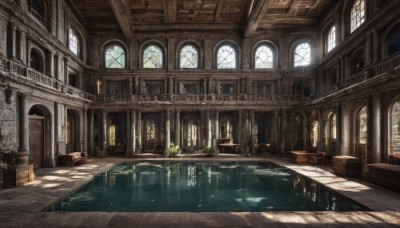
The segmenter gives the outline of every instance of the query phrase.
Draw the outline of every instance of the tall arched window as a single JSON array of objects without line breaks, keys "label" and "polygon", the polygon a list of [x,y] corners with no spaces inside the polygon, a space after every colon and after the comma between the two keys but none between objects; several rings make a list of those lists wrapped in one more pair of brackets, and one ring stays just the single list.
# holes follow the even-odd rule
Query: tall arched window
[{"label": "tall arched window", "polygon": [[43,24],[47,23],[46,22],[45,17],[46,19],[46,15],[45,6],[43,0],[30,0],[29,3],[29,9],[31,14]]},{"label": "tall arched window", "polygon": [[111,44],[106,48],[105,55],[105,67],[108,68],[125,68],[126,64],[126,58],[125,51],[123,47],[117,44]]},{"label": "tall arched window", "polygon": [[163,68],[163,54],[162,50],[159,46],[155,45],[151,45],[147,47],[146,48],[143,53],[143,68]]},{"label": "tall arched window", "polygon": [[358,112],[357,121],[357,143],[362,144],[366,144],[367,140],[367,109],[368,108],[364,107]]},{"label": "tall arched window", "polygon": [[78,49],[79,51],[78,47],[79,47],[78,37],[74,30],[71,27],[69,30],[69,49],[76,55],[78,55]]},{"label": "tall arched window", "polygon": [[350,16],[351,29],[351,33],[355,30],[362,24],[364,23],[365,19],[365,0],[356,0],[353,5],[351,9]]},{"label": "tall arched window", "polygon": [[192,45],[187,45],[183,47],[180,52],[180,68],[198,68],[198,63],[199,57],[197,49]]},{"label": "tall arched window", "polygon": [[295,47],[293,55],[294,55],[294,67],[302,66],[306,66],[310,65],[311,61],[311,47],[309,43],[305,42],[299,44]]},{"label": "tall arched window", "polygon": [[236,67],[236,61],[237,55],[235,50],[232,46],[228,45],[224,45],[220,47],[217,52],[217,69],[235,69]]},{"label": "tall arched window", "polygon": [[393,106],[390,114],[391,119],[390,117],[391,122],[389,126],[390,126],[391,135],[390,144],[390,152],[393,153],[400,153],[400,101],[397,101]]},{"label": "tall arched window", "polygon": [[255,69],[260,69],[273,68],[274,66],[274,54],[270,47],[266,45],[261,45],[263,46],[258,47],[255,53]]},{"label": "tall arched window", "polygon": [[336,30],[335,26],[332,26],[329,30],[328,34],[327,35],[327,52],[330,52],[336,45]]}]

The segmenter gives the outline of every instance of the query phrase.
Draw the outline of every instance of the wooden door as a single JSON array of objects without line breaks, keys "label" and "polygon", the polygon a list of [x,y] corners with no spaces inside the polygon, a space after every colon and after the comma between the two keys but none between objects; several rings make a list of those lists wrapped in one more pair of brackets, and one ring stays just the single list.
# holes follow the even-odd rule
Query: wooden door
[{"label": "wooden door", "polygon": [[41,168],[45,166],[43,164],[44,160],[44,118],[30,118],[29,121],[29,150],[31,155],[33,156],[35,169],[36,168]]}]

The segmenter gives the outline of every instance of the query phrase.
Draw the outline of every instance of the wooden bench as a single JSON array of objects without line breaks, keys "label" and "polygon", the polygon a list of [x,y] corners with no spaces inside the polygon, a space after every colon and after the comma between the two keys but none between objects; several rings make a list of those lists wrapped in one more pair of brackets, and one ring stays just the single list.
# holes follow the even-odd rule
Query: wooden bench
[{"label": "wooden bench", "polygon": [[398,192],[400,191],[400,166],[398,165],[389,164],[385,163],[374,163],[370,164],[367,164],[368,170],[367,175],[367,179],[372,182],[385,187],[389,188]]},{"label": "wooden bench", "polygon": [[62,166],[72,166],[84,164],[87,162],[87,153],[85,152],[72,152],[65,155],[60,155],[59,158],[59,165]]}]

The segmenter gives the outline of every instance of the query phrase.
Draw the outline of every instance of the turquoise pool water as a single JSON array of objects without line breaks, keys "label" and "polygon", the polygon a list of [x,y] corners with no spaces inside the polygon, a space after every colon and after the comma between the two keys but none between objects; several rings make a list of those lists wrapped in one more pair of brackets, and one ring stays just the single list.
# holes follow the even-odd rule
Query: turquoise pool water
[{"label": "turquoise pool water", "polygon": [[117,166],[97,176],[90,182],[72,194],[50,207],[47,211],[97,211],[120,212],[181,212],[185,211],[192,212],[247,212],[270,211],[344,211],[367,210],[361,206],[315,182],[290,170],[271,163],[226,162],[212,163],[192,163],[186,162],[178,163],[145,162],[141,163],[128,163]]}]

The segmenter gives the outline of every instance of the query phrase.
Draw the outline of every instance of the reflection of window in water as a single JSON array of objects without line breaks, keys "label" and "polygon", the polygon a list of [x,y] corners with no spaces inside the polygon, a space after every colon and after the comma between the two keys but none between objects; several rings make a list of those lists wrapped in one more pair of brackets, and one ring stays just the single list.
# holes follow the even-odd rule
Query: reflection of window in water
[{"label": "reflection of window in water", "polygon": [[194,165],[188,165],[188,169],[187,172],[188,170],[187,186],[195,186],[196,184],[196,166]]}]

